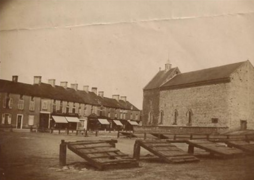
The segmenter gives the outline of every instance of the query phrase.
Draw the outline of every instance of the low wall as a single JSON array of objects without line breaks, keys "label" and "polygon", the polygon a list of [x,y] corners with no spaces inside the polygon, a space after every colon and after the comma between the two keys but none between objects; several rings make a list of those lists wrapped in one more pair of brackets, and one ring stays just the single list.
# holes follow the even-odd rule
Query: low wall
[{"label": "low wall", "polygon": [[172,134],[218,134],[228,130],[228,127],[208,127],[190,126],[135,126],[134,129],[134,131],[139,132],[155,132],[159,133],[159,132],[163,133]]}]

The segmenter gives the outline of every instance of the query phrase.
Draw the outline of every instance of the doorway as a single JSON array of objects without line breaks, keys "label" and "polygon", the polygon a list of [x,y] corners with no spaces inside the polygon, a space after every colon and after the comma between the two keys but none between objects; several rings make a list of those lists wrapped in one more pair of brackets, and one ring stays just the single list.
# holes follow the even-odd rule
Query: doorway
[{"label": "doorway", "polygon": [[45,113],[41,114],[43,113],[40,114],[39,125],[39,130],[42,131],[46,131],[49,127],[49,114],[43,114]]},{"label": "doorway", "polygon": [[22,129],[23,121],[23,115],[19,114],[17,116],[16,128],[18,129]]},{"label": "doorway", "polygon": [[245,120],[241,120],[240,123],[240,130],[246,130],[247,128],[247,121]]}]

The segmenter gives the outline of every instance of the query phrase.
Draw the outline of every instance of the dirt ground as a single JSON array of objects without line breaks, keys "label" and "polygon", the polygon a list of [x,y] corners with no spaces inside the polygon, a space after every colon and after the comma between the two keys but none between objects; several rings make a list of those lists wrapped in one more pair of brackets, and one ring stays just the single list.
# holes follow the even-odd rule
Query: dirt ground
[{"label": "dirt ground", "polygon": [[[116,139],[116,133],[110,133],[106,132],[102,133],[97,137],[93,135],[86,137],[72,135],[40,133],[18,132],[0,132],[0,142],[1,146],[0,167],[4,168],[6,180],[60,180],[64,179],[73,180],[104,180],[117,179],[125,180],[129,179],[138,180],[161,180],[165,179],[176,180],[254,180],[254,156],[248,156],[230,159],[226,159],[206,157],[201,158],[201,161],[196,163],[178,164],[167,164],[155,160],[151,161],[143,160],[139,162],[140,166],[139,168],[115,170],[103,171],[98,171],[92,168],[86,166],[85,161],[69,150],[67,150],[67,162],[70,168],[63,169],[58,166],[59,162],[59,146],[61,139],[68,141],[72,141],[88,139]],[[118,140],[116,147],[126,154],[133,155],[133,145],[136,140],[122,137],[116,140]],[[142,151],[140,155],[145,155],[150,154],[146,151]],[[78,169],[72,167],[77,167],[76,164],[82,167]],[[187,147],[180,147],[184,149]]]}]

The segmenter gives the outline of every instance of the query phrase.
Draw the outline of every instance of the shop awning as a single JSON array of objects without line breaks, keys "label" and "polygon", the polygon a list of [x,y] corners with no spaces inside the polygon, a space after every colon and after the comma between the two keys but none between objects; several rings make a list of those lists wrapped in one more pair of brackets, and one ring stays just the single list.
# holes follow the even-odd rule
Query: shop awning
[{"label": "shop awning", "polygon": [[68,123],[65,117],[61,116],[52,116],[52,117],[56,123]]},{"label": "shop awning", "polygon": [[98,121],[102,124],[107,125],[111,124],[106,120],[108,119],[98,119]]},{"label": "shop awning", "polygon": [[81,121],[76,117],[64,117],[66,118],[68,122],[73,122],[77,123]]},{"label": "shop awning", "polygon": [[139,126],[139,124],[135,121],[128,120],[129,123],[134,126]]},{"label": "shop awning", "polygon": [[123,126],[123,124],[118,120],[113,120],[116,125]]}]

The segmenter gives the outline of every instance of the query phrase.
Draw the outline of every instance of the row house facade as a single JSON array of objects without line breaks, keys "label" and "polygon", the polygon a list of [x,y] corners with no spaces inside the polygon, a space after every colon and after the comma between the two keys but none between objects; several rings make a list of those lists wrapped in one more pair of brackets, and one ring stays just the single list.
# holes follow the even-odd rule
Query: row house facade
[{"label": "row house facade", "polygon": [[97,92],[97,88],[93,87],[89,92],[89,86],[84,86],[82,91],[78,89],[78,84],[72,84],[69,88],[67,82],[61,82],[59,86],[55,84],[55,80],[51,79],[46,83],[41,82],[41,76],[34,76],[34,84],[27,84],[18,82],[18,76],[13,76],[12,81],[0,80],[0,104],[1,126],[11,126],[20,129],[33,127],[43,130],[55,127],[60,128],[65,128],[67,125],[62,117],[66,119],[70,119],[68,126],[73,129],[80,127],[89,128],[89,120],[105,119],[109,121],[109,126],[113,127],[115,121],[120,121],[123,126],[129,121],[133,121],[140,122],[140,111],[127,100],[125,96],[113,95],[112,98],[104,97],[103,91]]}]

